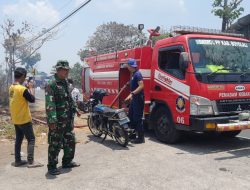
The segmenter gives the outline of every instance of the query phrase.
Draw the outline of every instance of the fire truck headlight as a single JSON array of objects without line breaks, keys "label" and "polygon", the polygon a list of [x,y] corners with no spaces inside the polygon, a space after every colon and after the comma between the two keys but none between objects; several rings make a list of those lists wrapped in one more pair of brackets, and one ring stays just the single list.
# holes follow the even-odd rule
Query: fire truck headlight
[{"label": "fire truck headlight", "polygon": [[212,103],[209,99],[203,97],[192,95],[191,94],[190,101],[190,115],[213,115],[214,113]]}]

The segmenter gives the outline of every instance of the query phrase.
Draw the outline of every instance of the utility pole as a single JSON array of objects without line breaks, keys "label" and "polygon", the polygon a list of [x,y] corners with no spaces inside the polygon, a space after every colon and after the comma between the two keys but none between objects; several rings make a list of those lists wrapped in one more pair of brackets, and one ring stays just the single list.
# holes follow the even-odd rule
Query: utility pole
[{"label": "utility pole", "polygon": [[14,45],[15,47],[14,42],[13,40],[12,53],[12,64],[11,62],[12,68],[12,83],[14,83],[14,78],[15,64],[15,50]]},{"label": "utility pole", "polygon": [[6,64],[6,74],[7,72],[6,81],[6,90],[8,88],[10,79],[9,76],[10,76],[9,72],[10,72],[9,62],[9,58],[7,52],[6,54],[5,60]]},{"label": "utility pole", "polygon": [[12,83],[14,82],[14,78],[15,64],[15,49],[17,37],[17,34],[13,32],[11,36],[10,47],[11,49],[10,53],[10,57],[11,73],[11,79]]}]

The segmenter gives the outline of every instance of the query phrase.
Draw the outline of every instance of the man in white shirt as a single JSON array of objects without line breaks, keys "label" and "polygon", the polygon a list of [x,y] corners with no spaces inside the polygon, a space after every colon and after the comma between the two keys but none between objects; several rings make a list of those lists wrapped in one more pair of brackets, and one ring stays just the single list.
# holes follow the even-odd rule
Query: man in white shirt
[{"label": "man in white shirt", "polygon": [[80,100],[81,95],[79,89],[78,89],[74,86],[73,81],[72,79],[68,79],[69,85],[69,89],[71,94],[74,101],[78,104],[78,103]]}]

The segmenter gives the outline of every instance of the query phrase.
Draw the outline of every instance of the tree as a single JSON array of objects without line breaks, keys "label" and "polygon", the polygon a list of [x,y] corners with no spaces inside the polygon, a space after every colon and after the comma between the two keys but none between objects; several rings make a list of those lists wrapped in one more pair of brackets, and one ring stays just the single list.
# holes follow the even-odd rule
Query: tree
[{"label": "tree", "polygon": [[[15,53],[16,57],[18,57],[22,66],[23,64],[27,70],[32,70],[32,69],[35,65],[35,64],[41,60],[41,54],[36,51],[36,49],[34,52],[34,48],[36,47],[30,46],[24,46],[21,48],[17,48],[16,52]],[[25,43],[25,40],[22,40],[22,43]]]},{"label": "tree", "polygon": [[35,53],[34,55],[28,56],[29,52],[24,52],[26,53],[22,53],[20,56],[22,66],[23,64],[27,70],[32,70],[33,67],[34,69],[34,65],[41,60],[41,56],[40,53]]},{"label": "tree", "polygon": [[169,33],[170,32],[165,29],[161,29],[164,27],[161,27],[160,32],[161,35],[159,36],[154,36],[152,39],[154,45],[156,42],[156,41],[170,37],[172,35]]},{"label": "tree", "polygon": [[230,26],[235,19],[236,19],[241,15],[244,10],[244,8],[243,7],[239,7],[241,3],[244,0],[214,0],[213,5],[212,3],[213,8],[212,13],[214,13],[215,16],[219,16],[219,18],[222,18],[222,31],[226,31]]},{"label": "tree", "polygon": [[56,65],[53,65],[51,71],[50,70],[50,75],[54,75],[56,72]]},{"label": "tree", "polygon": [[6,105],[8,102],[8,92],[7,88],[8,86],[6,84],[7,76],[4,71],[4,70],[0,64],[0,105]]},{"label": "tree", "polygon": [[37,73],[42,76],[47,77],[47,73],[42,71]]},{"label": "tree", "polygon": [[[1,27],[2,28],[4,41],[2,42],[3,48],[4,46],[6,56],[6,60],[8,67],[8,78],[7,83],[9,83],[14,80],[12,76],[15,69],[16,64],[20,63],[24,65],[25,65],[25,67],[29,69],[33,67],[40,59],[40,54],[36,52],[41,48],[44,43],[51,39],[52,39],[55,34],[55,32],[53,32],[47,33],[45,29],[41,29],[43,30],[35,35],[33,34],[33,30],[32,25],[27,23],[28,22],[23,22],[21,23],[21,27],[17,29],[13,20],[7,19]],[[39,38],[35,38],[31,40],[28,40],[28,36],[38,36],[42,34],[46,34]]]},{"label": "tree", "polygon": [[77,54],[78,55],[80,56],[81,61],[84,61],[84,58],[89,56],[90,54],[91,56],[91,51],[87,49],[80,49]]},{"label": "tree", "polygon": [[110,51],[114,51],[117,49],[126,48],[130,47],[135,44],[135,45],[139,45],[141,39],[145,40],[146,39],[145,34],[141,34],[139,30],[135,27],[132,25],[127,25],[121,24],[114,22],[108,22],[110,23],[99,25],[93,35],[89,38],[87,42],[86,41],[85,49],[81,49],[78,53],[82,61],[86,56],[90,55],[94,55],[97,52],[105,53]]},{"label": "tree", "polygon": [[81,64],[77,62],[70,70],[69,74],[69,78],[70,78],[74,81],[74,85],[78,88],[81,88],[81,84],[82,72],[82,68]]}]

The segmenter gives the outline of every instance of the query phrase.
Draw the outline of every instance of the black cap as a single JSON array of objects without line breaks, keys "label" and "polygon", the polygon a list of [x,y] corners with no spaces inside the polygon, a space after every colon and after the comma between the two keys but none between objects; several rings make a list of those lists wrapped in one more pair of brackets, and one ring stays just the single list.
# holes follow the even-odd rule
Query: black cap
[{"label": "black cap", "polygon": [[27,70],[26,69],[21,67],[17,67],[14,72],[14,75],[16,79],[21,78],[19,77],[25,76],[25,78],[27,74]]}]

